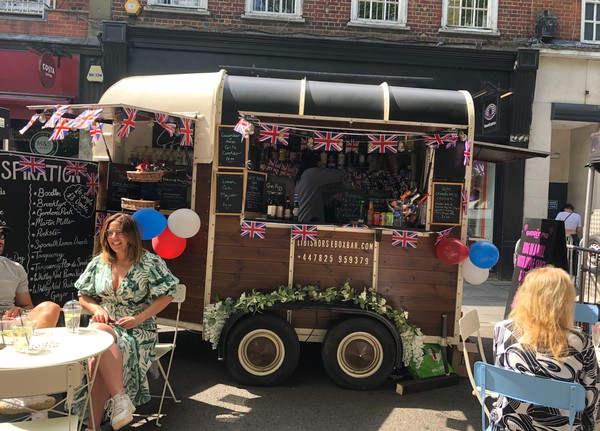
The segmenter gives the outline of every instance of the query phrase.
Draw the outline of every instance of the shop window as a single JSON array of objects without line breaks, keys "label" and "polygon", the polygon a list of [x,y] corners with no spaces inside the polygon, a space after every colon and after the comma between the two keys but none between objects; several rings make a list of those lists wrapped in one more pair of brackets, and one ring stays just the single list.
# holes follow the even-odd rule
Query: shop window
[{"label": "shop window", "polygon": [[372,25],[406,25],[406,8],[407,2],[402,0],[352,0],[352,16],[351,21],[358,24],[362,23]]},{"label": "shop window", "polygon": [[589,42],[600,43],[600,0],[587,0],[583,2],[582,13],[582,41]]},{"label": "shop window", "polygon": [[46,9],[48,8],[53,9],[56,7],[56,0],[14,0],[6,1],[0,0],[0,14],[8,14],[43,17]]},{"label": "shop window", "polygon": [[447,30],[497,31],[497,16],[498,4],[497,0],[444,0],[443,18],[443,27]]},{"label": "shop window", "polygon": [[181,9],[182,12],[189,10],[201,10],[205,11],[207,8],[207,0],[148,0],[148,6],[156,7],[173,8]]},{"label": "shop window", "polygon": [[494,198],[496,170],[496,165],[492,163],[478,161],[474,161],[472,172],[471,189],[469,204],[469,212],[468,233],[469,237],[484,238],[489,241],[493,241],[493,220],[495,200]]},{"label": "shop window", "polygon": [[246,13],[251,16],[254,15],[267,16],[276,18],[279,17],[284,17],[287,19],[295,17],[300,18],[302,14],[302,0],[246,0]]}]

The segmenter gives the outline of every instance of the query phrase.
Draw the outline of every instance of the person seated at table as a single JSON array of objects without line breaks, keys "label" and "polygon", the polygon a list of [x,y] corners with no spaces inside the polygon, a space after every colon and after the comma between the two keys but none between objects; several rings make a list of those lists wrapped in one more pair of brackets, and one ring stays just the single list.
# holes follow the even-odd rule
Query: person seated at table
[{"label": "person seated at table", "polygon": [[[581,431],[594,431],[600,388],[598,362],[592,341],[581,331],[573,327],[574,317],[575,289],[567,272],[558,268],[549,266],[529,271],[519,289],[515,303],[508,319],[495,324],[493,346],[496,366],[519,372],[558,380],[579,383],[586,388],[586,402],[584,411],[577,413],[573,429]],[[568,417],[556,409],[532,405],[528,403],[500,396],[495,403],[490,415],[491,430],[522,430],[526,429],[569,430]]]},{"label": "person seated at table", "polygon": [[[79,302],[92,316],[92,327],[110,333],[116,341],[101,357],[91,395],[92,399],[91,407],[94,421],[87,426],[98,431],[105,412],[105,403],[114,429],[118,430],[132,421],[135,406],[148,402],[150,397],[146,373],[154,360],[154,349],[157,336],[155,315],[164,309],[172,300],[179,280],[170,272],[162,258],[143,249],[140,231],[141,227],[131,215],[118,213],[107,218],[100,232],[101,253],[93,258],[75,284],[79,292]],[[96,362],[92,360],[89,368],[94,369]]]}]

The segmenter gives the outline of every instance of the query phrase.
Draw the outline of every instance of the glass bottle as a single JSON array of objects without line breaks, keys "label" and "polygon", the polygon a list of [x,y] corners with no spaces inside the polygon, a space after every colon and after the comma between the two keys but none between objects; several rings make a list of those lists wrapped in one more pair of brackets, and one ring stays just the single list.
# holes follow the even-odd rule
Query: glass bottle
[{"label": "glass bottle", "polygon": [[277,203],[276,212],[276,218],[281,220],[282,218],[283,220],[284,210],[283,198],[280,198]]},{"label": "glass bottle", "polygon": [[360,223],[365,223],[365,217],[364,212],[365,200],[361,199],[360,201],[359,208],[359,213],[357,222]]},{"label": "glass bottle", "polygon": [[367,223],[368,225],[372,225],[373,224],[374,212],[374,204],[372,200],[369,203],[369,207],[367,213]]},{"label": "glass bottle", "polygon": [[292,219],[295,221],[297,221],[299,217],[299,199],[298,194],[295,194],[294,197],[294,201],[292,211]]},{"label": "glass bottle", "polygon": [[283,216],[284,220],[291,220],[292,216],[292,210],[291,205],[290,196],[286,196],[285,204],[283,212]]},{"label": "glass bottle", "polygon": [[272,196],[268,201],[267,210],[267,218],[270,219],[275,219],[276,215],[276,205],[275,200]]}]

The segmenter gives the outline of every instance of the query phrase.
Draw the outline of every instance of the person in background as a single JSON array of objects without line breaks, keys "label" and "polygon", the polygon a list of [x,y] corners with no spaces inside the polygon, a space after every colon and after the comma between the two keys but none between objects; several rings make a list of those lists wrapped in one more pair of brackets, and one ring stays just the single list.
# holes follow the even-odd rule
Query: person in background
[{"label": "person in background", "polygon": [[[573,327],[574,319],[575,289],[566,271],[551,266],[530,270],[519,288],[514,307],[508,319],[495,324],[493,347],[496,366],[519,372],[558,380],[579,383],[586,388],[586,401],[584,410],[576,416],[573,430],[594,431],[600,388],[598,363],[592,340],[581,331]],[[508,430],[541,429],[549,431],[554,430],[569,430],[568,417],[556,409],[538,406],[500,396],[495,403],[490,415],[491,429],[495,431]]]},{"label": "person in background", "polygon": [[573,241],[573,245],[579,246],[580,236],[582,224],[581,217],[579,214],[574,212],[574,206],[568,202],[564,207],[564,210],[558,213],[555,220],[560,221],[564,221],[565,227],[565,234],[571,236]]},{"label": "person in background", "polygon": [[[179,280],[170,272],[162,258],[143,249],[138,224],[132,216],[118,213],[107,218],[100,232],[101,253],[93,258],[74,285],[79,291],[79,302],[92,316],[91,327],[108,332],[116,341],[101,357],[95,382],[92,391],[92,409],[94,416],[93,430],[99,431],[106,404],[112,427],[117,430],[131,422],[135,406],[148,402],[150,397],[146,373],[154,360],[154,349],[157,335],[155,316],[171,302]],[[94,369],[96,363],[92,361],[90,368]]]}]

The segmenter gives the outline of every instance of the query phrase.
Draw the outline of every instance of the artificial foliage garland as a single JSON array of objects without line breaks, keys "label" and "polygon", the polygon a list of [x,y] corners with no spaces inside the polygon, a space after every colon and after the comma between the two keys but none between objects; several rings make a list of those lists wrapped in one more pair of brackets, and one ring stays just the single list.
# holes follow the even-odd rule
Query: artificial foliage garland
[{"label": "artificial foliage garland", "polygon": [[258,313],[277,303],[287,303],[297,301],[311,301],[327,303],[337,303],[352,304],[363,309],[373,311],[388,318],[394,323],[400,334],[403,345],[403,362],[406,367],[411,363],[419,367],[423,358],[423,335],[420,329],[408,321],[408,311],[395,309],[388,305],[385,298],[372,288],[365,288],[359,293],[346,281],[341,288],[331,287],[324,289],[314,285],[303,286],[299,285],[295,287],[281,286],[275,291],[268,293],[253,290],[248,294],[244,292],[237,300],[230,298],[219,300],[206,306],[203,319],[203,335],[204,339],[211,342],[213,349],[217,348],[221,332],[229,316],[241,310],[250,313]]}]

